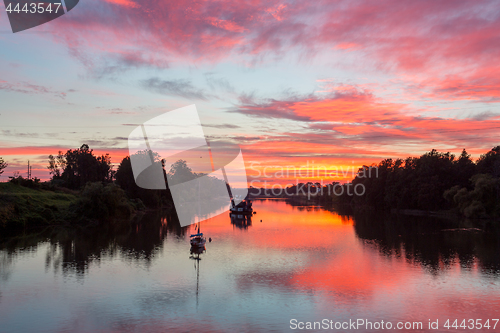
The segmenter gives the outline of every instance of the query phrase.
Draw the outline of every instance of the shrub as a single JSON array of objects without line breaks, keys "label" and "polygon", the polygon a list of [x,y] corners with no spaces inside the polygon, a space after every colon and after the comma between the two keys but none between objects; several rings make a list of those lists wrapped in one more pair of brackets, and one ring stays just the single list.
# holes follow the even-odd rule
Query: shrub
[{"label": "shrub", "polygon": [[98,182],[87,183],[87,185],[83,189],[74,209],[77,214],[85,218],[98,220],[101,221],[108,220],[112,218],[129,218],[135,210],[134,206],[128,200],[124,191],[119,187],[111,183],[105,184]]},{"label": "shrub", "polygon": [[17,185],[34,189],[38,189],[41,187],[40,180],[41,179],[36,178],[36,177],[32,179],[23,178],[22,176],[19,176],[15,177],[8,177],[10,178],[9,182],[14,184]]},{"label": "shrub", "polygon": [[498,179],[489,174],[477,174],[470,178],[473,189],[469,191],[465,188],[460,188],[460,186],[455,186],[444,192],[444,198],[455,205],[461,213],[467,217],[476,218],[480,218],[495,217],[499,215],[500,209],[500,205],[498,195],[498,188],[500,184],[500,179]]}]

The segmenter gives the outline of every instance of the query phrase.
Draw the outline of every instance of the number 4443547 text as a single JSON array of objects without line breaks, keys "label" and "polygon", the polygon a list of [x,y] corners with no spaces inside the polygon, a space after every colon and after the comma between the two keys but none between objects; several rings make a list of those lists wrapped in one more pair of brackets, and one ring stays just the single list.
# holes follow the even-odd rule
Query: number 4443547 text
[{"label": "number 4443547 text", "polygon": [[63,10],[61,7],[61,3],[45,3],[39,2],[41,3],[29,3],[31,4],[26,3],[21,6],[18,2],[14,7],[11,2],[6,8],[7,13],[29,13],[33,14],[37,13],[41,14],[46,12],[51,13],[58,13],[59,10]]}]

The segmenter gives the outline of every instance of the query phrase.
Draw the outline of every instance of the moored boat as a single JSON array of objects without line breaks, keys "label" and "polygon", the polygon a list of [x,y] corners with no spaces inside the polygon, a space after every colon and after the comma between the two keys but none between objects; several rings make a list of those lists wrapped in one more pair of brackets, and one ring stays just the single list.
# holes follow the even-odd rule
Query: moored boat
[{"label": "moored boat", "polygon": [[204,247],[206,243],[206,239],[207,238],[203,237],[203,233],[200,233],[196,234],[190,235],[190,243],[192,247]]},{"label": "moored boat", "polygon": [[233,198],[233,200],[231,200],[230,210],[230,214],[249,215],[255,214],[254,213],[251,200],[243,200],[239,203],[236,205]]}]

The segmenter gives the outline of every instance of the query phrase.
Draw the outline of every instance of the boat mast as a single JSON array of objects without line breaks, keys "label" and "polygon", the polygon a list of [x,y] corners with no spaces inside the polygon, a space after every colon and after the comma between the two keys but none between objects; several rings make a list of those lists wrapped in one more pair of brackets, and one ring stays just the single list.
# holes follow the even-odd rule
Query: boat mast
[{"label": "boat mast", "polygon": [[228,192],[230,198],[231,206],[234,199],[230,185],[226,174],[225,169],[223,166],[221,169]]},{"label": "boat mast", "polygon": [[198,177],[198,220],[199,218],[198,227],[198,234],[200,234],[201,221],[200,204],[200,178],[202,177]]}]

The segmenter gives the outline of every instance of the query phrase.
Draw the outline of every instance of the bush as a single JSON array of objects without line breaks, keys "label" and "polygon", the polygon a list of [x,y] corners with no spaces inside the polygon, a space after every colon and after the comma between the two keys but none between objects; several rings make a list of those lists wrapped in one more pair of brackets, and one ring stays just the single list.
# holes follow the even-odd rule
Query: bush
[{"label": "bush", "polygon": [[489,174],[477,174],[470,178],[470,181],[472,185],[472,190],[468,190],[459,186],[455,186],[444,192],[444,198],[455,205],[461,213],[467,217],[474,218],[481,218],[496,217],[500,215],[500,204],[497,190],[500,185],[500,179],[498,179]]},{"label": "bush", "polygon": [[75,205],[74,210],[79,216],[89,219],[92,219],[101,221],[108,220],[112,218],[128,218],[134,213],[135,209],[131,202],[127,198],[125,192],[119,187],[112,183],[104,184],[100,182],[87,183],[87,184],[82,191],[80,197]]},{"label": "bush", "polygon": [[40,179],[36,178],[36,177],[32,179],[23,178],[22,176],[18,176],[16,177],[8,177],[10,178],[9,182],[14,184],[17,185],[34,189],[39,189],[41,186]]}]

